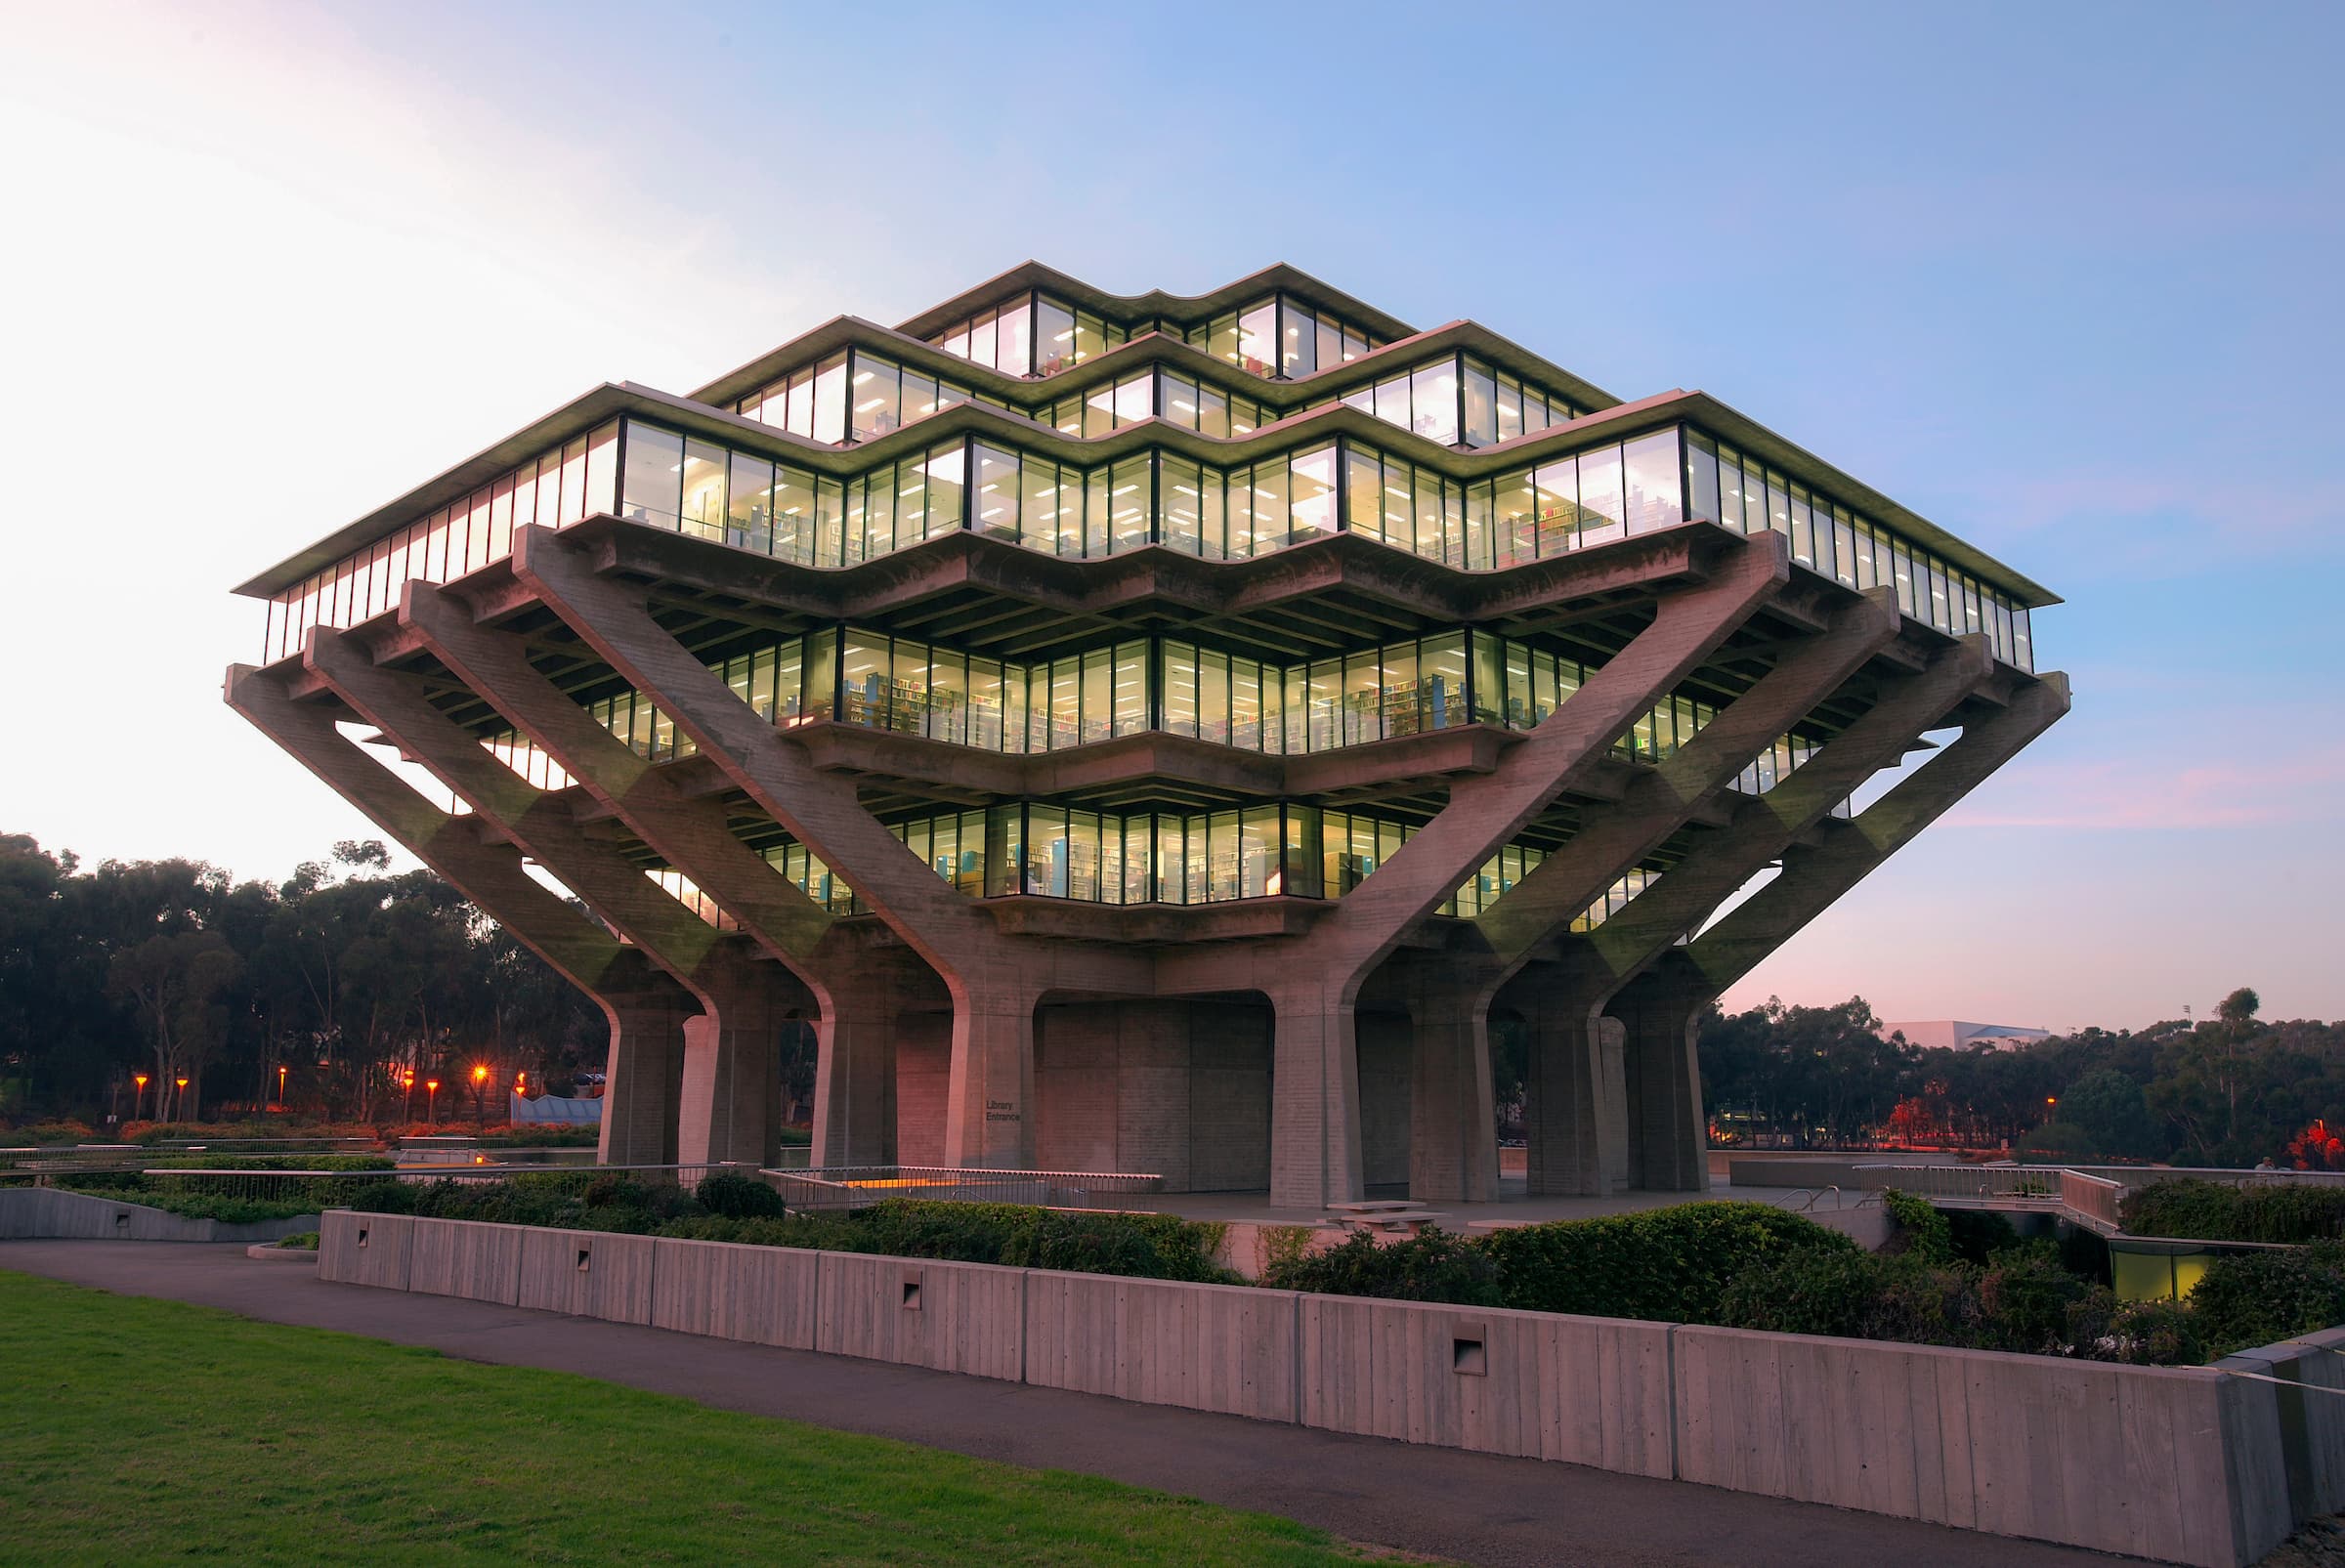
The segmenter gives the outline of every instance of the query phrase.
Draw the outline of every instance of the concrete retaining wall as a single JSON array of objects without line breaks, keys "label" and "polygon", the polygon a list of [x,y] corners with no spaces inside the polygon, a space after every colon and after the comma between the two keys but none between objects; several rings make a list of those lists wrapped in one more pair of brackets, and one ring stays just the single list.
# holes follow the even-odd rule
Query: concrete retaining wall
[{"label": "concrete retaining wall", "polygon": [[1024,1269],[840,1252],[819,1253],[815,1348],[820,1351],[1017,1381],[1023,1372]]},{"label": "concrete retaining wall", "polygon": [[654,1253],[658,1243],[651,1237],[581,1231],[524,1228],[515,1305],[625,1323],[647,1324],[651,1321],[654,1297]]},{"label": "concrete retaining wall", "polygon": [[1294,1293],[1238,1287],[1179,1284],[1034,1270],[1025,1275],[1025,1382],[1282,1422],[1296,1420],[1298,1377],[1298,1298]]},{"label": "concrete retaining wall", "polygon": [[319,1215],[247,1223],[227,1223],[207,1218],[193,1218],[107,1196],[43,1187],[11,1187],[0,1190],[0,1239],[68,1239],[258,1243],[320,1227]]},{"label": "concrete retaining wall", "polygon": [[408,1216],[355,1213],[349,1210],[332,1210],[321,1216],[319,1276],[321,1280],[406,1291],[409,1287],[411,1244],[416,1221]]},{"label": "concrete retaining wall", "polygon": [[655,1244],[651,1324],[657,1328],[803,1350],[814,1350],[820,1252],[662,1238]]},{"label": "concrete retaining wall", "polygon": [[1300,1297],[1302,1423],[1338,1431],[1505,1455],[1545,1459],[1667,1479],[1671,1475],[1670,1326],[1631,1321],[1304,1294]]},{"label": "concrete retaining wall", "polygon": [[2236,1371],[2345,1388],[2345,1330],[2246,1353],[2216,1368],[2163,1369],[1630,1321],[1327,1296],[963,1264],[334,1211],[321,1227],[320,1279],[483,1299],[1438,1446],[1546,1459],[2216,1568],[2252,1563],[2305,1519],[2345,1506],[2345,1398],[2239,1378]]}]

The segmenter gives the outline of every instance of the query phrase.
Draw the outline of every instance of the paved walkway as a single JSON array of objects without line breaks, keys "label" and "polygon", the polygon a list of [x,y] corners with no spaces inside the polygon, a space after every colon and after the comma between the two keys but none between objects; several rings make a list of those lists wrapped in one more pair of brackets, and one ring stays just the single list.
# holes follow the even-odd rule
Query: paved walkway
[{"label": "paved walkway", "polygon": [[769,1348],[466,1300],[320,1283],[307,1266],[247,1259],[241,1248],[191,1243],[0,1242],[0,1267],[126,1293],[185,1299],[266,1321],[313,1326],[434,1348],[475,1361],[569,1371],[743,1412],[890,1437],[1022,1465],[1088,1472],[1230,1506],[1291,1517],[1350,1540],[1486,1565],[1774,1565],[1898,1564],[2024,1568],[2112,1563],[2110,1556],[1824,1507],[1547,1462],[1460,1453],[811,1353]]}]

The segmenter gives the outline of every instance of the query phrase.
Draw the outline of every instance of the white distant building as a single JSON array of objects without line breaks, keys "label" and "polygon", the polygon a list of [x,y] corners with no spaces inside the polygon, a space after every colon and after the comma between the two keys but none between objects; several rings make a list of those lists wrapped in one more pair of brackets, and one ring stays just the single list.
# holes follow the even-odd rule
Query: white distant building
[{"label": "white distant building", "polygon": [[1883,1037],[1901,1033],[1908,1043],[1925,1048],[2009,1049],[2051,1037],[2047,1029],[1978,1023],[1956,1020],[1888,1022],[1882,1025]]}]

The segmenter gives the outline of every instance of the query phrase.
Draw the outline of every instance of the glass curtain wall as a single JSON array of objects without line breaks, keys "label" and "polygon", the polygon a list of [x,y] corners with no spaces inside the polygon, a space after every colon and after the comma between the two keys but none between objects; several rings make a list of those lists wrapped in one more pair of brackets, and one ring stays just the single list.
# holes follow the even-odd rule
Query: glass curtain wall
[{"label": "glass curtain wall", "polygon": [[311,626],[348,627],[395,607],[406,580],[446,583],[508,555],[515,527],[562,527],[612,509],[619,424],[615,420],[515,467],[460,500],[392,531],[269,600],[263,658],[268,663],[299,653]]},{"label": "glass curtain wall", "polygon": [[1044,293],[1033,291],[976,314],[927,340],[946,352],[1017,376],[1049,376],[1122,345],[1129,339],[1125,327]]},{"label": "glass curtain wall", "polygon": [[1221,439],[1244,437],[1276,415],[1255,400],[1176,373],[1152,367],[1097,388],[1062,399],[1038,411],[1038,418],[1070,438],[1093,438],[1152,416]]},{"label": "glass curtain wall", "polygon": [[1453,355],[1399,370],[1343,395],[1342,403],[1442,445],[1480,447],[1541,432],[1585,413],[1566,401],[1471,357]]},{"label": "glass curtain wall", "polygon": [[1366,330],[1281,293],[1188,329],[1185,340],[1248,373],[1266,378],[1298,379],[1337,368],[1382,345],[1380,340]]},{"label": "glass curtain wall", "polygon": [[[986,809],[946,813],[897,822],[888,829],[942,878],[969,897],[1047,897],[1109,905],[1206,905],[1280,896],[1341,898],[1374,874],[1418,829],[1403,820],[1285,802],[1199,813],[1104,813],[1036,801],[1012,801]],[[1435,911],[1456,917],[1481,914],[1547,858],[1540,848],[1516,844],[1504,847]],[[765,849],[763,857],[817,903],[839,913],[869,913],[868,907],[827,866],[796,843]],[[1659,873],[1639,869],[1620,879],[1572,923],[1584,932],[1624,906]]]},{"label": "glass curtain wall", "polygon": [[1998,659],[2032,672],[2033,657],[2029,612],[2008,596],[1821,493],[1791,480],[1704,432],[1687,426],[1685,438],[1687,515],[1748,533],[1768,529],[1787,536],[1796,563],[1858,590],[1893,585],[1902,614],[1951,635],[1984,634]]}]

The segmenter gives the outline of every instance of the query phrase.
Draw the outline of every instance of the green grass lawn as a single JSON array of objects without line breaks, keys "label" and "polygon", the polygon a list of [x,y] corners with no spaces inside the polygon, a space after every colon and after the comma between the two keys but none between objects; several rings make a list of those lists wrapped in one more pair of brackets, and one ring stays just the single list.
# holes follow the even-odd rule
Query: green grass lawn
[{"label": "green grass lawn", "polygon": [[108,1563],[196,1557],[238,1562],[385,1562],[506,1558],[547,1562],[1192,1563],[1299,1564],[1361,1560],[1319,1531],[1080,1475],[1030,1470],[885,1440],[722,1411],[571,1375],[475,1364],[356,1336],[254,1322],[209,1308],[107,1293],[0,1271],[0,1560]]}]

